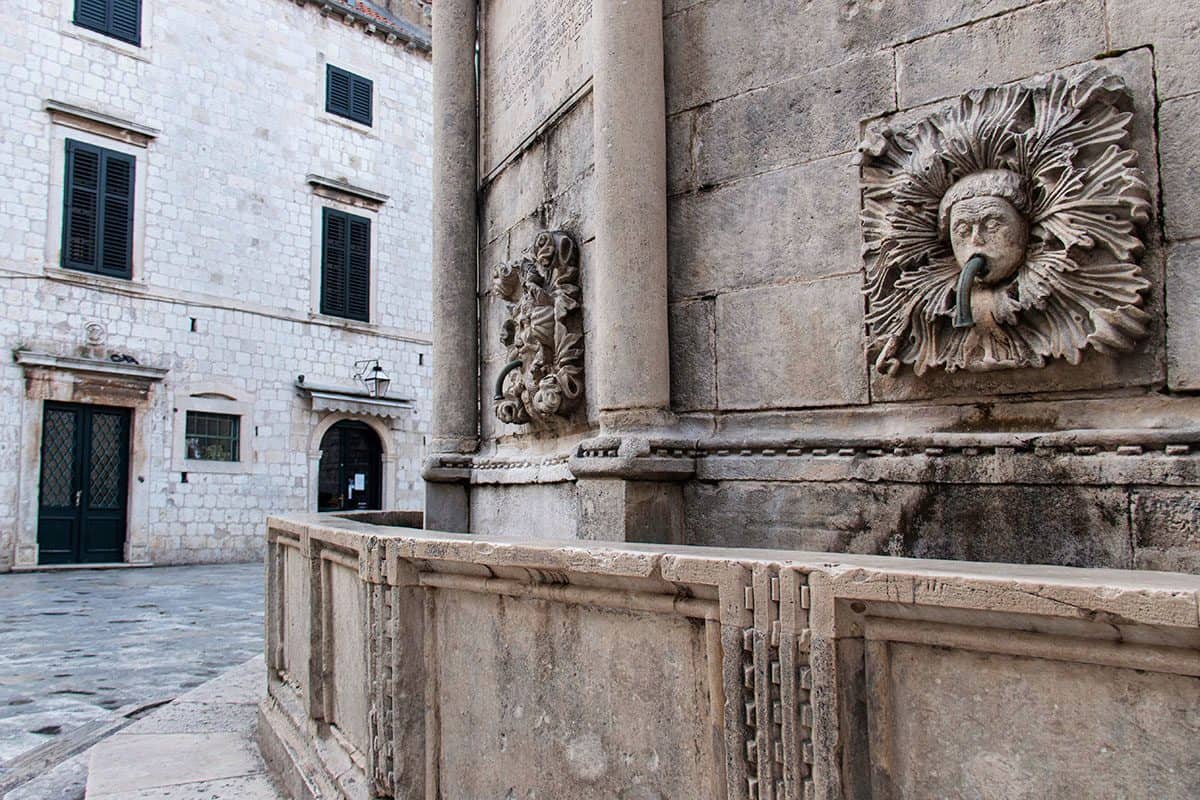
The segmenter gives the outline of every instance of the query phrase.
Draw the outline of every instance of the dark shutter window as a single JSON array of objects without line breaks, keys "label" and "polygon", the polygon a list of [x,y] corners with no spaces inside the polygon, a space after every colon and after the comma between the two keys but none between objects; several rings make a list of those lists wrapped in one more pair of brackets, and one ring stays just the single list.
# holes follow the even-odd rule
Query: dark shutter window
[{"label": "dark shutter window", "polygon": [[62,267],[115,277],[131,278],[132,256],[135,160],[133,156],[67,139],[63,226]]},{"label": "dark shutter window", "polygon": [[141,0],[75,0],[74,20],[75,24],[136,45],[140,44]]},{"label": "dark shutter window", "polygon": [[327,78],[326,111],[371,126],[373,121],[372,104],[373,81],[327,64]]},{"label": "dark shutter window", "polygon": [[321,313],[365,322],[369,321],[370,265],[370,219],[326,207],[323,211],[321,300]]}]

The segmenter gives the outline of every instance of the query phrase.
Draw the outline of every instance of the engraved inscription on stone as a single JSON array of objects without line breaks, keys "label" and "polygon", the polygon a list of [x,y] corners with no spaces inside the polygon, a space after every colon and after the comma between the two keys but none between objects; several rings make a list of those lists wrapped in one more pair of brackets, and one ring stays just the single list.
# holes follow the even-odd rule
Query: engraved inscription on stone
[{"label": "engraved inscription on stone", "polygon": [[591,45],[590,36],[591,0],[486,0],[483,5],[482,58],[482,165],[485,175],[505,159],[531,133],[591,77]]}]

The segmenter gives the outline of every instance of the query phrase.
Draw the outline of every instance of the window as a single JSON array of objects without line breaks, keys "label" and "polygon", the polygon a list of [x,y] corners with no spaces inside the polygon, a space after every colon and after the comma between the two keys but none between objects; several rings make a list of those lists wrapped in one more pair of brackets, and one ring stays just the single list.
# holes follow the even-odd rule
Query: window
[{"label": "window", "polygon": [[62,262],[64,268],[129,279],[132,274],[132,252],[134,217],[134,188],[136,159],[130,155],[68,139],[65,167]]},{"label": "window", "polygon": [[240,460],[240,417],[235,415],[193,411],[188,411],[186,418],[186,438],[187,458],[193,460],[236,462]]},{"label": "window", "polygon": [[373,84],[371,80],[354,74],[331,65],[327,65],[326,98],[326,111],[352,120],[368,126],[372,126],[372,100]]},{"label": "window", "polygon": [[321,288],[320,307],[321,313],[365,322],[369,321],[370,259],[370,219],[325,207],[322,215]]},{"label": "window", "polygon": [[141,0],[75,0],[74,24],[132,44],[140,46],[141,8]]}]

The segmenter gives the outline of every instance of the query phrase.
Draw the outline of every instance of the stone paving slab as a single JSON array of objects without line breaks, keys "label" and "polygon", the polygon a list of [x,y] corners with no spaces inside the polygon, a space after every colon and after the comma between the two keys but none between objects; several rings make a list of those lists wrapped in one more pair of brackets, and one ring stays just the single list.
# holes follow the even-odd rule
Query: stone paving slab
[{"label": "stone paving slab", "polygon": [[261,655],[249,660],[162,707],[91,748],[86,793],[88,800],[140,800],[144,798],[211,798],[255,800],[279,800],[280,796],[268,778],[254,738],[256,704],[266,693],[265,667]]},{"label": "stone paving slab", "polygon": [[183,693],[262,650],[262,564],[244,564],[113,570],[58,571],[0,575],[0,770],[16,757],[86,723],[104,718],[119,707]]}]

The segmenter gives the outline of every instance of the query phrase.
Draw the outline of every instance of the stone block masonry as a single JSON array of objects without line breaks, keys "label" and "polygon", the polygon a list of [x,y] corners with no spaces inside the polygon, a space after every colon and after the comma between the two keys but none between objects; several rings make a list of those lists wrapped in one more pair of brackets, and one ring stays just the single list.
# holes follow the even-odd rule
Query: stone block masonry
[{"label": "stone block masonry", "polygon": [[[383,435],[383,458],[391,472],[382,494],[391,505],[418,508],[424,497],[419,465],[429,415],[430,341],[431,71],[427,42],[407,41],[350,15],[322,13],[321,5],[275,0],[245,4],[144,0],[140,48],[72,24],[73,2],[19,0],[0,7],[7,42],[0,50],[0,99],[7,110],[0,158],[6,189],[0,195],[0,341],[5,349],[106,360],[115,352],[167,372],[140,404],[133,420],[127,560],[146,564],[258,559],[263,510],[315,508],[319,426],[340,417],[370,420]],[[125,148],[138,159],[133,279],[103,278],[59,268],[64,140],[77,137],[107,147],[107,132],[51,116],[47,103],[69,106],[152,132],[145,147]],[[6,356],[0,374],[0,570],[36,564],[41,405],[43,398],[123,405],[95,381],[60,371],[30,372]],[[320,209],[328,205],[372,219],[371,316],[368,324],[320,314]],[[192,400],[241,403],[248,457],[226,471],[181,468],[181,404]],[[298,377],[355,391],[354,362],[376,357],[392,379],[390,397],[412,399],[415,409],[402,419],[314,409],[295,385]],[[324,111],[327,64],[372,80],[374,121],[370,128]],[[325,176],[336,188],[309,183],[309,175]]]},{"label": "stone block masonry", "polygon": [[[657,121],[658,85],[638,83],[646,100],[604,93],[640,53],[643,79],[658,57],[603,3],[561,2],[568,23],[548,37],[532,17],[517,20],[468,0],[454,7],[481,7],[479,104],[480,141],[518,143],[479,168],[480,276],[511,257],[539,230],[566,230],[580,239],[585,398],[571,418],[543,426],[506,424],[475,403],[479,447],[433,458],[425,470],[460,510],[449,529],[498,534],[557,526],[563,536],[720,545],[817,547],[834,551],[1082,566],[1195,570],[1196,538],[1188,534],[1200,494],[1200,379],[1193,341],[1197,323],[1197,195],[1193,19],[1200,19],[1197,1],[1055,0],[844,2],[833,0],[665,0],[661,3],[664,119]],[[1062,109],[1076,102],[1108,132],[1088,143],[1077,127],[1046,147],[1067,147],[1092,206],[1049,197],[1054,175],[1043,170],[1031,190],[1044,216],[1025,208],[1012,262],[1031,264],[1034,252],[1067,267],[976,293],[982,319],[1043,335],[1023,351],[949,359],[955,347],[985,351],[1004,337],[954,339],[949,310],[959,308],[955,285],[967,263],[926,220],[954,184],[969,196],[979,165],[953,164],[952,146],[914,145],[913,180],[897,178],[896,161],[874,161],[873,143],[929,119],[957,131],[956,146],[988,137],[952,116],[984,98],[1014,98],[1025,86],[1010,134],[1055,127],[1033,94]],[[444,317],[459,340],[478,334],[481,383],[490,384],[505,365],[502,307],[484,280],[476,277],[479,330]],[[617,223],[612,207],[654,209],[660,182],[666,194],[666,265],[659,265],[658,217],[649,212]],[[923,354],[937,369],[879,370],[884,345]],[[885,239],[916,307],[896,298],[900,274],[867,280]],[[650,364],[667,327],[669,407],[646,413],[665,376]],[[906,195],[898,216],[864,214],[870,193]],[[990,167],[1022,175],[1050,151]],[[628,175],[607,161],[624,147],[640,154]],[[922,352],[920,324],[949,331]],[[513,64],[537,64],[534,80],[513,81]],[[930,165],[932,189],[916,191],[921,164]],[[889,311],[909,328],[879,333]],[[656,277],[666,269],[666,309],[660,308]],[[944,255],[937,282],[920,271]],[[666,139],[665,165],[652,155],[660,134]],[[997,157],[1019,159],[1010,135]],[[1086,87],[1066,101],[1052,86]]]},{"label": "stone block masonry", "polygon": [[365,798],[556,796],[650,800],[681,797],[730,800],[955,796],[1061,797],[1192,797],[1200,786],[1200,767],[1194,757],[1195,710],[1200,700],[1200,577],[1147,572],[976,564],[805,552],[534,541],[523,537],[461,536],[311,516],[272,519],[268,525],[267,696],[260,704],[258,734],[269,767],[287,787],[309,787],[302,796]]}]

